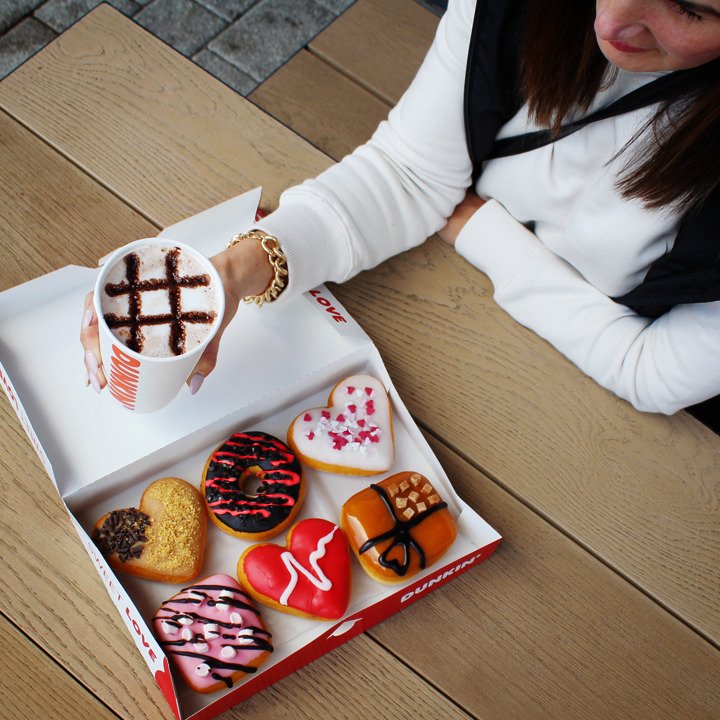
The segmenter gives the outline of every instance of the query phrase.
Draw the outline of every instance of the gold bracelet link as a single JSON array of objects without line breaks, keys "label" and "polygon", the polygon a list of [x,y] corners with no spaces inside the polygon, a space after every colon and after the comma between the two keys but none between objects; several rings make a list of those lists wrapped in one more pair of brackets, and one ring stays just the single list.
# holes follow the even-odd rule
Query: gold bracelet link
[{"label": "gold bracelet link", "polygon": [[255,230],[235,235],[227,244],[227,250],[241,241],[247,239],[259,240],[262,248],[267,255],[269,263],[273,269],[274,276],[269,286],[264,292],[257,295],[244,297],[242,301],[249,304],[254,303],[259,306],[274,301],[286,287],[288,274],[286,258],[276,237]]}]

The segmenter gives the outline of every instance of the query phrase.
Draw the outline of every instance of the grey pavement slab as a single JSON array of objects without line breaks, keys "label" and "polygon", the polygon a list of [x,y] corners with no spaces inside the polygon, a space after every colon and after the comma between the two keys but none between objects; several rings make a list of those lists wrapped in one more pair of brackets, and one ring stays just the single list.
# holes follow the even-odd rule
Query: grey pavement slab
[{"label": "grey pavement slab", "polygon": [[132,18],[139,9],[140,9],[141,5],[137,0],[103,0],[113,7],[117,9],[127,16]]},{"label": "grey pavement slab", "polygon": [[217,37],[209,43],[208,48],[259,82],[263,81],[334,19],[336,15],[312,0],[262,0]]},{"label": "grey pavement slab", "polygon": [[[34,12],[34,16],[60,34],[67,29],[104,0],[48,0]],[[132,16],[141,6],[133,0],[105,0],[111,5],[128,16]]]},{"label": "grey pavement slab", "polygon": [[191,0],[154,0],[138,12],[133,18],[137,23],[186,56],[190,57],[206,45],[208,41],[223,29],[227,24],[223,19]]},{"label": "grey pavement slab", "polygon": [[204,49],[192,57],[193,61],[212,75],[230,87],[242,96],[246,96],[252,92],[259,84],[255,79],[243,72],[233,65],[227,62],[211,51]]},{"label": "grey pavement slab", "polygon": [[[246,96],[357,0],[0,0],[0,79],[6,75],[99,4],[104,1],[135,20],[143,27],[185,55],[240,94]],[[447,0],[415,0],[440,15],[446,6]]]},{"label": "grey pavement slab", "polygon": [[38,20],[32,17],[27,17],[0,38],[0,78],[5,77],[35,53],[56,37],[56,33]]},{"label": "grey pavement slab", "polygon": [[332,12],[336,15],[338,15],[345,11],[358,0],[315,0],[316,2]]},{"label": "grey pavement slab", "polygon": [[23,17],[31,13],[34,9],[42,4],[45,0],[0,0],[0,33],[4,32],[20,21]]},{"label": "grey pavement slab", "polygon": [[260,0],[194,0],[198,3],[219,16],[228,21],[232,21],[236,19],[254,5]]}]

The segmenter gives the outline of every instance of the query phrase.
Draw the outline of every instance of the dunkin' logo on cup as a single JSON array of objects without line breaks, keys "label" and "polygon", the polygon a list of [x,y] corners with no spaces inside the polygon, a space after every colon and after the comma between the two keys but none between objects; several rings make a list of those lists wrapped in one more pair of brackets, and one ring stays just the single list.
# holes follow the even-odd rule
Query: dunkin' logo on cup
[{"label": "dunkin' logo on cup", "polygon": [[126,353],[118,346],[113,344],[111,350],[112,354],[110,363],[109,384],[111,395],[129,410],[134,410],[137,393],[141,361],[132,357]]}]

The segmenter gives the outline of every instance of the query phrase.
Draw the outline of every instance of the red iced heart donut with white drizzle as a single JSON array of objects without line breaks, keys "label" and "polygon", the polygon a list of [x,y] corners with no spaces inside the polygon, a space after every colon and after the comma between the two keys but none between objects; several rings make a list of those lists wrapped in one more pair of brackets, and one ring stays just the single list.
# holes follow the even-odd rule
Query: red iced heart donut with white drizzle
[{"label": "red iced heart donut with white drizzle", "polygon": [[345,379],[336,385],[330,395],[327,406],[309,409],[299,414],[290,425],[288,432],[288,444],[303,463],[311,467],[329,472],[360,475],[373,475],[388,471],[394,462],[394,444],[391,406],[386,390],[380,381],[370,375],[355,375]]},{"label": "red iced heart donut with white drizzle", "polygon": [[351,580],[350,551],[344,533],[335,523],[319,518],[310,518],[302,521],[293,526],[288,534],[286,548],[270,543],[254,544],[242,554],[238,562],[238,577],[257,601],[284,612],[318,620],[338,619],[344,615],[349,604]]}]

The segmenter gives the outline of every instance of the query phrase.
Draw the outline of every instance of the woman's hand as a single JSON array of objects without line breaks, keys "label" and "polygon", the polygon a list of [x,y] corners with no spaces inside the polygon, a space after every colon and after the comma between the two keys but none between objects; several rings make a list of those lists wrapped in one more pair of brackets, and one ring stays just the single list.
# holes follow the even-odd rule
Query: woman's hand
[{"label": "woman's hand", "polygon": [[[272,283],[273,271],[267,255],[258,242],[248,239],[210,258],[219,273],[225,293],[225,311],[222,323],[216,335],[208,345],[193,371],[187,382],[192,394],[196,393],[209,373],[214,369],[223,333],[235,314],[242,298],[262,293]],[[98,322],[93,303],[93,293],[89,292],[85,299],[83,318],[81,328],[80,339],[84,352],[84,361],[87,372],[86,384],[91,386],[99,393],[107,384],[101,361]]]},{"label": "woman's hand", "polygon": [[454,246],[458,235],[467,222],[472,216],[474,212],[484,205],[486,201],[472,192],[468,192],[463,200],[457,205],[452,214],[448,219],[446,224],[438,233],[441,238],[450,245]]},{"label": "woman's hand", "polygon": [[97,317],[94,310],[92,291],[85,296],[83,316],[81,327],[80,339],[84,352],[84,362],[86,370],[86,386],[91,385],[98,394],[106,386],[107,382],[102,368]]},{"label": "woman's hand", "polygon": [[268,256],[257,241],[247,239],[216,255],[210,259],[220,275],[225,291],[225,311],[222,323],[216,335],[208,345],[187,382],[193,395],[197,392],[205,379],[215,367],[222,336],[226,328],[235,315],[243,297],[260,294],[268,288],[274,276],[274,271],[268,260]]}]

